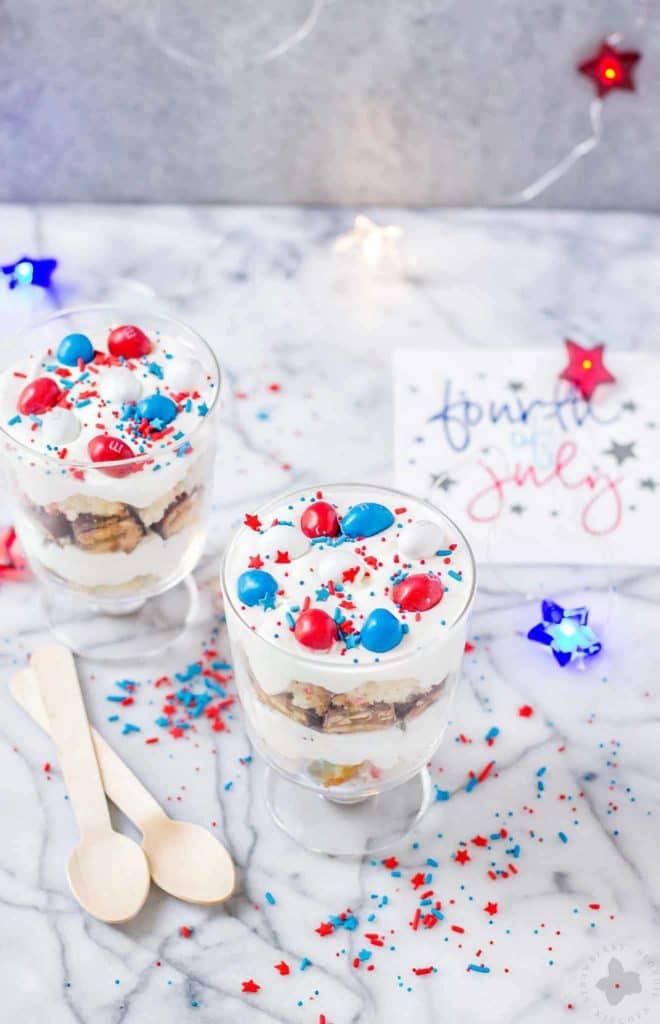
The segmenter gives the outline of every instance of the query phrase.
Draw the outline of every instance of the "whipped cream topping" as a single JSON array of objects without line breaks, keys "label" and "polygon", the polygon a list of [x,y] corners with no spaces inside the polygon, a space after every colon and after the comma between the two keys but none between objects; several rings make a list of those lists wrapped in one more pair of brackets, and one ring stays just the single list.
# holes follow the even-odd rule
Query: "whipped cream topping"
[{"label": "whipped cream topping", "polygon": [[[290,655],[316,659],[329,665],[365,666],[392,660],[437,645],[470,605],[474,587],[474,569],[471,554],[463,536],[441,513],[425,503],[385,488],[338,485],[322,490],[307,490],[245,517],[245,523],[232,544],[225,569],[225,587],[235,613],[256,634]],[[311,535],[325,528],[334,535]]]}]

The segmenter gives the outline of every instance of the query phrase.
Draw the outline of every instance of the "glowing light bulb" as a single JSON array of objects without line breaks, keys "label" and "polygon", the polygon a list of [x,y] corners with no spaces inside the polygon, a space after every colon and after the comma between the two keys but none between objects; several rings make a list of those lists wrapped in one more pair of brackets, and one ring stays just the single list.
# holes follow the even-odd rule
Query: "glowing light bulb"
[{"label": "glowing light bulb", "polygon": [[16,280],[19,285],[28,285],[32,283],[34,272],[34,268],[32,263],[28,261],[20,261],[14,269],[14,272]]}]

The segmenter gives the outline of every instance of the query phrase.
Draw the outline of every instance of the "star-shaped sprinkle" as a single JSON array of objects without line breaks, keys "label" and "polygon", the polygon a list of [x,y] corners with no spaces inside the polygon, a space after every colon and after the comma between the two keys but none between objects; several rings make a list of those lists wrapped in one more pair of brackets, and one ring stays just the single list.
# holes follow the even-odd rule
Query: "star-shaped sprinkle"
[{"label": "star-shaped sprinkle", "polygon": [[278,564],[289,564],[291,560],[288,551],[282,551],[278,550],[276,556],[275,562]]},{"label": "star-shaped sprinkle", "polygon": [[620,51],[606,42],[602,42],[598,52],[578,66],[578,71],[591,79],[596,87],[598,97],[602,97],[615,89],[634,91],[636,86],[632,76],[632,71],[642,55],[637,51]]},{"label": "star-shaped sprinkle", "polygon": [[640,488],[647,489],[654,493],[658,486],[658,482],[652,478],[646,478],[640,481]]},{"label": "star-shaped sprinkle", "polygon": [[262,525],[257,515],[246,513],[244,521],[244,525],[255,531],[259,531]]},{"label": "star-shaped sprinkle", "polygon": [[242,982],[242,992],[247,993],[257,993],[260,989],[260,985],[253,980],[254,979],[250,979]]},{"label": "star-shaped sprinkle", "polygon": [[328,935],[333,933],[334,927],[332,923],[328,922],[322,922],[320,926],[315,930],[322,938]]},{"label": "star-shaped sprinkle", "polygon": [[488,902],[484,908],[483,908],[486,913],[490,916],[492,916],[498,912],[498,904],[495,902]]},{"label": "star-shaped sprinkle", "polygon": [[290,974],[290,967],[286,962],[282,960],[279,964],[274,965],[274,969],[278,971],[280,975],[285,976]]},{"label": "star-shaped sprinkle", "polygon": [[457,851],[455,855],[455,861],[460,864],[463,865],[472,860],[467,849],[462,849]]},{"label": "star-shaped sprinkle", "polygon": [[584,399],[589,401],[599,384],[615,382],[615,378],[603,364],[604,345],[600,345],[590,349],[585,348],[567,338],[565,341],[569,362],[567,366],[560,375],[560,379],[566,380],[575,385]]},{"label": "star-shaped sprinkle", "polygon": [[426,875],[421,872],[417,872],[410,880],[414,890],[426,884]]},{"label": "star-shaped sprinkle", "polygon": [[626,444],[620,444],[614,441],[611,441],[610,448],[605,451],[604,454],[611,455],[616,459],[617,465],[621,465],[628,459],[637,458],[634,448],[635,442],[631,442]]},{"label": "star-shaped sprinkle", "polygon": [[249,557],[248,567],[251,569],[259,569],[263,567],[264,563],[259,554]]},{"label": "star-shaped sprinkle", "polygon": [[585,607],[566,609],[551,601],[542,601],[542,621],[532,628],[527,635],[529,639],[549,647],[557,663],[562,667],[575,659],[585,659],[601,651],[602,645],[588,624],[589,610]]},{"label": "star-shaped sprinkle", "polygon": [[267,593],[259,600],[259,604],[265,611],[275,609],[275,595],[272,593]]}]

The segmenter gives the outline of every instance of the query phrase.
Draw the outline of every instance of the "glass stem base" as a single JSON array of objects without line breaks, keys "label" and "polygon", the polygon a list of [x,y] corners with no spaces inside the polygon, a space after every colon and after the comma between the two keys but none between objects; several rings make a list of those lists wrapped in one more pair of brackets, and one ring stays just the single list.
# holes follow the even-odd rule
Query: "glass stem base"
[{"label": "glass stem base", "polygon": [[267,770],[265,792],[267,805],[276,824],[285,832],[303,846],[312,851],[326,854],[357,857],[387,850],[407,836],[424,815],[431,802],[432,789],[429,772],[425,768],[404,783],[383,793],[352,802],[340,801],[293,782],[269,766]]},{"label": "glass stem base", "polygon": [[110,603],[92,603],[88,597],[70,592],[54,585],[45,584],[42,591],[46,615],[50,629],[58,641],[64,644],[77,654],[108,662],[114,662],[147,657],[163,651],[180,637],[194,618],[198,602],[198,592],[194,578],[190,575],[166,592],[146,599],[131,599]]}]

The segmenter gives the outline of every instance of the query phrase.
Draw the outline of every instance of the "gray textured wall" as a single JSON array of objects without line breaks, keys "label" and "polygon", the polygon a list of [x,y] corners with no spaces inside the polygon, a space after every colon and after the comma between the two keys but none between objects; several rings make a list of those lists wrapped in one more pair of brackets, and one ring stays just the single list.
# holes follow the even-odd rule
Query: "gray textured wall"
[{"label": "gray textured wall", "polygon": [[[538,205],[660,209],[660,61],[660,14],[652,8],[645,24],[638,23],[645,3],[628,0],[233,0],[0,0],[0,198],[14,200],[202,200],[269,202],[460,204],[500,203],[551,165],[587,133],[591,84],[572,70],[603,36],[618,29],[645,54],[637,70],[638,94],[615,93],[605,101],[605,142],[542,197]],[[316,17],[308,37],[281,54],[282,43]]]}]

